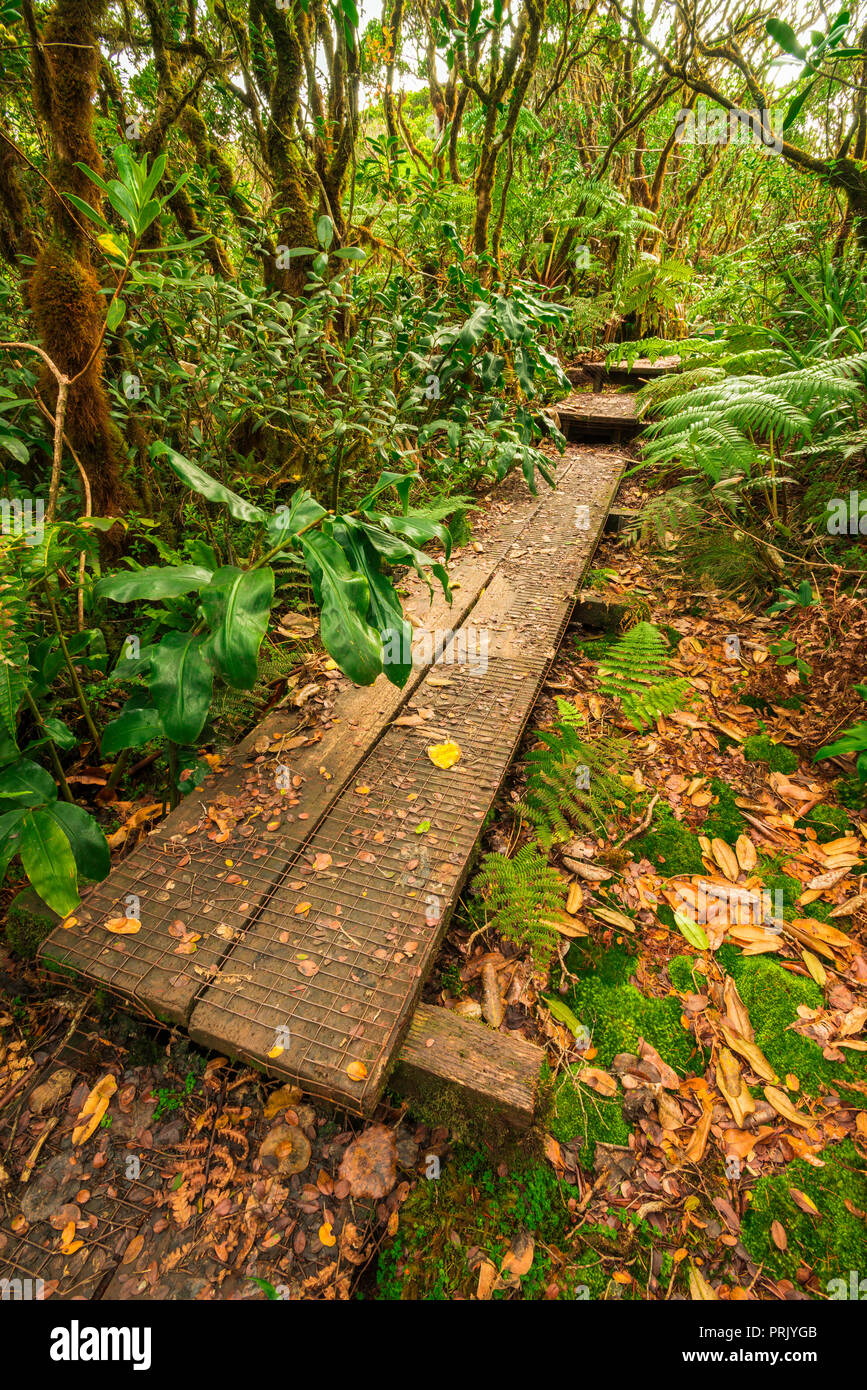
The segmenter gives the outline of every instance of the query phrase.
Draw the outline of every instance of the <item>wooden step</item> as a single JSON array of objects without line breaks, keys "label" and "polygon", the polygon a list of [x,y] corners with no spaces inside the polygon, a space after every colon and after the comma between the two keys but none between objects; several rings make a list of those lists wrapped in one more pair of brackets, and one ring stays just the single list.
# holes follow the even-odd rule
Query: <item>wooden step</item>
[{"label": "wooden step", "polygon": [[479,1022],[465,1019],[446,1008],[421,1004],[415,1010],[390,1083],[400,1094],[423,1101],[438,1095],[442,1088],[459,1090],[482,1118],[487,1114],[520,1129],[527,1129],[534,1120],[539,1082],[545,1051],[517,1035],[492,1029]]}]

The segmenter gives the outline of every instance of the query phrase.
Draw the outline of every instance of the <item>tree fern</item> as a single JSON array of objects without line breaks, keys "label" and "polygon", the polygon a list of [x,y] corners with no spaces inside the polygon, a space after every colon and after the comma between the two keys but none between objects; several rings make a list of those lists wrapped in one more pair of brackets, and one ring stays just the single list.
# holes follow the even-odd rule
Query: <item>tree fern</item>
[{"label": "tree fern", "polygon": [[608,650],[598,668],[599,686],[603,694],[619,698],[624,713],[638,730],[645,730],[660,714],[668,714],[682,707],[690,691],[689,681],[671,676],[669,649],[665,637],[653,624],[642,622],[635,625]]},{"label": "tree fern", "polygon": [[0,576],[0,729],[14,740],[16,735],[18,709],[28,685],[28,650],[23,631],[26,614],[26,604],[21,584],[14,578]]},{"label": "tree fern", "polygon": [[530,949],[536,963],[543,967],[548,964],[558,941],[557,931],[548,920],[564,910],[568,885],[549,864],[536,845],[523,846],[511,859],[496,853],[486,855],[471,887],[482,897],[493,925],[504,937]]},{"label": "tree fern", "polygon": [[558,700],[563,718],[551,728],[537,731],[537,739],[542,746],[531,749],[523,759],[528,773],[525,795],[517,804],[517,812],[535,831],[539,843],[547,850],[556,843],[568,840],[580,829],[593,830],[600,828],[611,815],[624,791],[615,771],[623,756],[622,745],[609,740],[586,741],[578,732],[585,720],[574,707]]}]

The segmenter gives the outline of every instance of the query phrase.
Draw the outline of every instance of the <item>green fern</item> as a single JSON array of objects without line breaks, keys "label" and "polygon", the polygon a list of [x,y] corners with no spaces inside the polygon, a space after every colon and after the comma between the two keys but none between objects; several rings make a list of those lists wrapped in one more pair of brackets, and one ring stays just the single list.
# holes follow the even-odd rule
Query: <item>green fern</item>
[{"label": "green fern", "polygon": [[535,830],[538,842],[545,849],[572,838],[577,829],[594,830],[601,828],[612,814],[624,791],[615,771],[623,758],[623,746],[610,740],[589,742],[581,738],[578,731],[585,721],[573,705],[558,701],[562,718],[553,728],[537,731],[538,746],[527,753],[524,763],[528,771],[526,792],[516,808],[521,817]]},{"label": "green fern", "polygon": [[13,741],[16,736],[18,710],[27,688],[29,679],[28,650],[23,631],[26,614],[26,604],[23,587],[17,578],[7,573],[6,577],[0,577],[0,727]]},{"label": "green fern", "polygon": [[556,947],[559,935],[547,920],[564,910],[568,885],[549,864],[536,845],[523,846],[511,859],[496,853],[486,855],[471,887],[482,897],[493,925],[503,936],[521,946],[529,948],[535,962],[542,967],[547,966]]},{"label": "green fern", "polygon": [[608,651],[598,669],[600,690],[606,695],[620,699],[623,712],[640,732],[653,723],[659,715],[668,714],[682,707],[690,690],[687,679],[672,677],[669,672],[670,654],[665,637],[652,623],[640,622],[623,635]]}]

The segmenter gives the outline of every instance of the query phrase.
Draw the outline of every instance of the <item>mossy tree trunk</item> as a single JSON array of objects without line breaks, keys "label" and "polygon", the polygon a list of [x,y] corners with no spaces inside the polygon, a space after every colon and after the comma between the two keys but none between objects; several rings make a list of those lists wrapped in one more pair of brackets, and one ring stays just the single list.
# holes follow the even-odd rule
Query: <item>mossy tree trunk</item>
[{"label": "mossy tree trunk", "polygon": [[[62,372],[72,380],[66,415],[66,433],[90,481],[95,515],[122,516],[130,501],[122,475],[125,459],[123,438],[111,418],[109,398],[103,377],[104,351],[101,341],[106,302],[91,260],[92,239],[62,195],[70,191],[97,209],[102,201],[95,185],[76,166],[79,161],[101,174],[103,166],[93,135],[94,100],[100,59],[97,28],[106,0],[56,0],[39,33],[31,29],[34,102],[51,138],[53,148],[50,166],[49,233],[36,258],[28,286],[29,301],[43,348]],[[52,406],[57,388],[48,372],[43,381],[43,395]]]}]

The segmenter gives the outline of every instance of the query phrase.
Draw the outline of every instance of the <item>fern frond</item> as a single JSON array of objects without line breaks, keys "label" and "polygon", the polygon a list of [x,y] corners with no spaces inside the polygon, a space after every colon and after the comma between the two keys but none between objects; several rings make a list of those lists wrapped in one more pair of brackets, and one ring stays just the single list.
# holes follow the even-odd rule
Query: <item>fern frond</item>
[{"label": "fern frond", "polygon": [[538,746],[530,750],[523,759],[528,772],[526,792],[516,808],[521,817],[534,829],[539,843],[545,848],[572,838],[578,829],[598,830],[614,812],[616,802],[624,793],[616,770],[623,757],[623,746],[610,740],[587,741],[579,736],[577,723],[570,716],[550,728],[537,732]]},{"label": "fern frond", "polygon": [[620,699],[623,712],[637,729],[642,731],[660,716],[682,708],[690,692],[689,682],[685,679],[670,676],[669,647],[663,635],[653,624],[643,622],[635,625],[608,650],[598,668],[599,686],[604,694]]},{"label": "fern frond", "polygon": [[529,948],[537,964],[546,967],[556,947],[559,935],[548,919],[564,910],[568,886],[535,845],[525,845],[511,859],[496,853],[486,855],[471,887],[481,896],[497,930],[508,939]]}]

